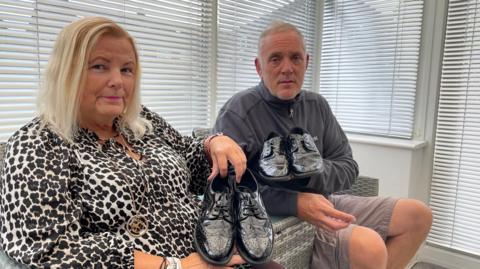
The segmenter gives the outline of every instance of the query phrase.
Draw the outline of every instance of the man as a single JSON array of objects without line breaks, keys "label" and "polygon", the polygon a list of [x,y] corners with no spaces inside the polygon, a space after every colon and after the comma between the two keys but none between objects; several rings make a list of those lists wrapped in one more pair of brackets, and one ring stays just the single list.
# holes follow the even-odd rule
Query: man
[{"label": "man", "polygon": [[431,211],[421,202],[410,199],[396,199],[389,197],[375,197],[369,198],[346,195],[330,195],[337,191],[349,188],[358,175],[358,168],[345,135],[335,118],[326,100],[317,93],[301,90],[309,59],[305,46],[303,35],[293,25],[282,22],[273,22],[260,36],[258,46],[258,55],[254,62],[261,81],[257,86],[234,95],[221,109],[215,127],[215,131],[227,134],[243,147],[247,155],[248,167],[255,167],[264,143],[272,130],[285,138],[293,127],[299,127],[311,134],[316,145],[323,158],[323,171],[318,175],[310,177],[305,183],[305,187],[313,192],[296,192],[285,189],[263,186],[262,196],[270,215],[292,215],[318,226],[314,242],[314,250],[311,261],[311,268],[370,268],[374,269],[387,268],[405,268],[427,235],[432,221]]}]

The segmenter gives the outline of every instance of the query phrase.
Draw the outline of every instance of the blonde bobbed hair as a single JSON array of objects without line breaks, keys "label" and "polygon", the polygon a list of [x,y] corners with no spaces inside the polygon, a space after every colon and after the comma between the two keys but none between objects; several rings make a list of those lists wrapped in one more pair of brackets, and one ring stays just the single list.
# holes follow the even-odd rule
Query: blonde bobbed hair
[{"label": "blonde bobbed hair", "polygon": [[113,21],[102,17],[86,17],[70,24],[63,28],[57,38],[45,72],[38,100],[38,113],[43,125],[51,128],[67,141],[71,142],[79,129],[79,109],[84,87],[89,57],[99,38],[104,35],[111,35],[115,37],[127,38],[134,49],[136,66],[134,92],[131,102],[119,119],[120,131],[129,130],[137,138],[143,136],[151,127],[150,122],[140,116],[141,108],[139,87],[140,83],[140,66],[138,54],[133,38],[120,26]]}]

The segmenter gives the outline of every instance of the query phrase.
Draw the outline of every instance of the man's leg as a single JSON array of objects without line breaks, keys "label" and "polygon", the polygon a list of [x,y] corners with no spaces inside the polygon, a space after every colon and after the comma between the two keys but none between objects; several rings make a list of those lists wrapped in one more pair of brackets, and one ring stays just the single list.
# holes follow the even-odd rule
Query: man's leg
[{"label": "man's leg", "polygon": [[328,198],[333,204],[336,209],[353,215],[358,219],[356,223],[334,233],[330,233],[318,228],[314,242],[314,248],[311,263],[311,269],[323,268],[334,269],[361,269],[365,268],[380,269],[386,269],[388,255],[385,243],[388,233],[389,224],[397,199],[386,197],[362,197],[347,195],[333,195]]},{"label": "man's leg", "polygon": [[379,234],[373,230],[369,228],[361,226],[356,226],[352,231],[348,246],[349,244],[349,251],[350,269],[385,269],[387,265],[387,249],[383,240]]},{"label": "man's leg", "polygon": [[396,203],[391,214],[391,219],[388,228],[386,244],[376,231],[366,227],[358,226],[353,229],[349,244],[350,265],[352,269],[375,268],[404,269],[412,258],[428,234],[432,221],[432,217],[431,210],[421,202],[413,199],[400,199]]},{"label": "man's leg", "polygon": [[431,210],[419,201],[408,199],[397,199],[385,197],[354,197],[346,195],[337,196],[333,195],[330,199],[337,209],[355,215],[357,219],[356,225],[351,225],[347,228],[336,232],[334,237],[322,236],[330,233],[318,229],[314,244],[314,251],[311,263],[311,268],[350,268],[354,269],[371,268],[380,269],[387,268],[391,269],[404,268],[416,252],[428,233],[432,219]]},{"label": "man's leg", "polygon": [[317,229],[314,241],[313,251],[310,266],[311,269],[385,269],[387,264],[387,250],[383,239],[379,234],[370,228],[354,225],[350,225],[349,227],[332,233],[317,227]]},{"label": "man's leg", "polygon": [[428,234],[432,223],[432,214],[430,209],[421,202],[413,199],[401,199],[396,204],[393,211],[392,218],[389,227],[386,243],[388,254],[388,262],[387,268],[392,269],[403,269],[413,257],[420,246]]}]

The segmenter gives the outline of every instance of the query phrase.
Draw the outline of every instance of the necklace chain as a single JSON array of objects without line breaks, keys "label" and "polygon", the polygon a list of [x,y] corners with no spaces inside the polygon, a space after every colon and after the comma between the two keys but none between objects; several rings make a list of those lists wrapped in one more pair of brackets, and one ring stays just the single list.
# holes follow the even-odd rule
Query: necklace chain
[{"label": "necklace chain", "polygon": [[115,135],[109,138],[102,138],[98,136],[96,137],[98,137],[98,141],[104,143],[111,139],[115,139],[119,137],[120,135],[120,134],[118,131]]},{"label": "necklace chain", "polygon": [[[146,217],[140,213],[143,206],[146,195],[149,191],[148,185],[148,181],[142,181],[144,184],[144,190],[141,197],[138,210],[137,208],[135,196],[132,190],[133,183],[122,173],[119,173],[120,177],[127,183],[127,187],[132,200],[133,216],[129,218],[125,226],[126,229],[129,234],[134,237],[140,237],[148,231],[148,221]],[[122,146],[122,148],[125,152],[133,161],[136,165],[139,170],[144,174],[142,167],[144,160],[142,155],[138,160],[132,155],[139,155],[135,152],[128,146],[124,144],[126,143],[125,138],[118,133],[113,137],[115,141]],[[122,172],[117,162],[101,150],[101,146],[107,141],[99,138],[98,141],[100,145],[99,151],[108,159],[111,161],[117,171]]]}]

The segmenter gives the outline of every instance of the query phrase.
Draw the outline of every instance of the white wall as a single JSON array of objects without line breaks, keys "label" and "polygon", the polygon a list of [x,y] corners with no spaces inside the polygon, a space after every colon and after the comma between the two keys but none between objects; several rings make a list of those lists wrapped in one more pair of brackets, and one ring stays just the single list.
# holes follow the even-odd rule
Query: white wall
[{"label": "white wall", "polygon": [[409,197],[409,192],[412,185],[416,181],[427,181],[418,176],[419,172],[416,164],[419,157],[424,151],[425,142],[421,141],[407,141],[394,139],[380,138],[354,135],[349,135],[349,140],[352,147],[354,159],[358,162],[361,175],[374,177],[379,179],[379,195],[393,196],[398,197]]}]

